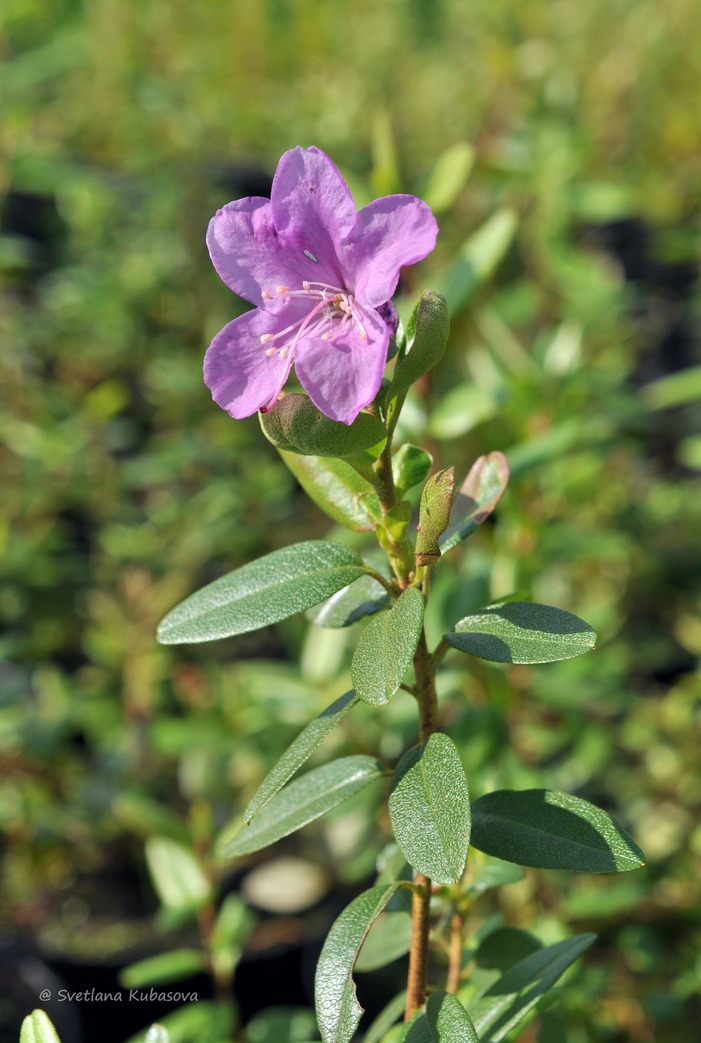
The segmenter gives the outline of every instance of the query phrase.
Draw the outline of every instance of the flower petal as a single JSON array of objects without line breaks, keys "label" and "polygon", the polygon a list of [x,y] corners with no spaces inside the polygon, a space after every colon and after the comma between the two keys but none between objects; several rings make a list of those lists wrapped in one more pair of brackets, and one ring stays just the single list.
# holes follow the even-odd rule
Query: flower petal
[{"label": "flower petal", "polygon": [[215,402],[237,419],[249,416],[273,399],[286,380],[291,366],[291,357],[281,359],[279,351],[272,355],[266,354],[266,345],[261,343],[261,336],[281,331],[288,324],[289,309],[286,313],[287,319],[257,308],[230,322],[213,340],[204,358],[204,378]]},{"label": "flower petal", "polygon": [[332,160],[320,149],[298,147],[285,153],[280,159],[274,179],[271,194],[271,204],[274,223],[279,235],[298,251],[303,258],[315,258],[318,263],[317,274],[306,277],[343,287],[343,271],[337,256],[342,241],[348,239],[356,220],[355,204],[349,189]]},{"label": "flower petal", "polygon": [[[279,310],[285,305],[275,293],[277,286],[299,287],[304,278],[314,278],[313,272],[318,267],[278,238],[272,219],[270,200],[260,197],[248,197],[230,203],[218,211],[211,221],[207,232],[207,243],[212,261],[218,273],[227,286],[244,299],[258,305],[264,305],[270,310]],[[262,297],[264,290],[270,297]]]},{"label": "flower petal", "polygon": [[396,288],[401,267],[421,260],[435,248],[438,226],[428,205],[415,197],[408,195],[394,195],[375,200],[358,213],[350,244],[343,250],[343,263],[349,279],[349,287],[363,303],[377,307],[389,300]]},{"label": "flower petal", "polygon": [[385,366],[390,330],[374,309],[359,309],[356,302],[355,311],[362,323],[367,337],[361,338],[358,323],[349,321],[343,332],[334,333],[327,342],[317,338],[302,339],[296,347],[295,369],[298,379],[318,409],[331,419],[351,424],[361,410],[373,401],[379,389]]}]

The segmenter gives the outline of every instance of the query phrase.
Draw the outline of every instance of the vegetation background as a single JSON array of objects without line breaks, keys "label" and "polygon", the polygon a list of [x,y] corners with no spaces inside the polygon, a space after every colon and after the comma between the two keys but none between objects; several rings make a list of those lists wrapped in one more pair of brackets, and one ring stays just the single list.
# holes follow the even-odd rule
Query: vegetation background
[{"label": "vegetation background", "polygon": [[[359,202],[398,190],[430,195],[442,224],[439,247],[404,289],[440,288],[465,238],[499,210],[479,249],[505,255],[482,286],[458,266],[454,331],[446,360],[408,405],[406,435],[428,439],[438,467],[455,462],[459,475],[484,451],[506,451],[515,477],[495,519],[437,583],[435,616],[521,589],[580,614],[601,633],[596,654],[546,668],[476,666],[473,675],[447,673],[446,714],[477,787],[551,785],[588,797],[616,814],[648,853],[648,869],[615,880],[530,872],[488,912],[551,939],[557,915],[600,938],[553,1012],[540,1018],[522,1038],[543,1043],[683,1043],[700,1021],[701,857],[699,737],[701,380],[698,267],[701,232],[701,127],[698,116],[701,9],[693,0],[386,0],[216,0],[202,5],[180,0],[7,0],[2,9],[1,216],[2,543],[0,709],[0,822],[5,840],[1,864],[0,1021],[8,1038],[35,1002],[41,975],[56,974],[73,989],[114,986],[120,967],[193,938],[192,917],[164,894],[155,835],[188,843],[205,861],[213,832],[235,817],[278,752],[315,713],[347,688],[352,633],[312,629],[298,618],[268,631],[202,648],[168,649],[155,645],[155,625],[170,607],[204,582],[268,550],[329,532],[329,521],[307,501],[252,419],[235,423],[212,404],[201,379],[201,357],[213,334],[242,308],[209,266],[203,232],[216,208],[241,195],[265,194],[278,156],[290,146],[316,144],[334,157]],[[331,918],[372,872],[380,834],[361,801],[275,848],[266,860],[225,868],[223,889],[245,894],[254,911],[243,931],[236,994],[245,1021],[272,1001],[305,1005],[314,955]],[[87,1003],[50,1009],[66,1039],[122,1040],[149,1020],[145,1011]],[[412,737],[411,708],[399,698],[387,714],[369,714],[336,739],[339,749],[397,755]],[[249,1028],[250,1043],[271,1039],[265,1016]]]}]

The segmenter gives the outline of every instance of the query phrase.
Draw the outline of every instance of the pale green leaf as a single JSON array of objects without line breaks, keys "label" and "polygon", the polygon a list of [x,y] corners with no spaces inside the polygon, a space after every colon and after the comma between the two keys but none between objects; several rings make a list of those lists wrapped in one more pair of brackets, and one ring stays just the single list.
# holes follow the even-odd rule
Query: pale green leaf
[{"label": "pale green leaf", "polygon": [[417,745],[405,753],[394,772],[389,801],[389,807],[392,826],[398,845],[413,868],[441,884],[450,884],[460,879],[464,870],[470,841],[471,820],[468,785],[458,752],[452,740],[446,734],[434,733],[424,745]]},{"label": "pale green leaf", "polygon": [[387,704],[395,694],[412,662],[422,628],[424,607],[423,596],[418,588],[409,588],[403,592],[389,611],[374,617],[362,633],[351,662],[351,675],[357,695],[365,701],[374,705]]},{"label": "pale green leaf", "polygon": [[350,691],[337,699],[307,725],[276,763],[251,799],[242,816],[244,823],[249,823],[254,816],[276,795],[358,700],[354,692]]},{"label": "pale green leaf", "polygon": [[319,603],[365,573],[363,561],[355,551],[342,545],[325,541],[306,541],[275,551],[220,578],[189,597],[167,615],[158,628],[158,640],[164,644],[193,643],[227,637],[252,631],[275,623]]},{"label": "pale green leaf", "polygon": [[47,1014],[41,1010],[35,1010],[24,1018],[20,1033],[20,1043],[60,1043],[59,1037]]},{"label": "pale green leaf", "polygon": [[165,836],[152,836],[147,839],[145,845],[146,862],[155,888],[163,905],[173,909],[184,909],[198,906],[210,897],[211,885],[191,849]]},{"label": "pale green leaf", "polygon": [[439,288],[446,300],[451,314],[455,315],[462,311],[478,291],[491,276],[511,245],[517,226],[517,215],[512,209],[504,208],[495,212],[464,243],[440,284]]},{"label": "pale green leaf", "polygon": [[398,882],[389,885],[372,888],[362,893],[349,904],[332,926],[324,944],[317,967],[315,985],[316,1012],[323,1043],[350,1043],[364,1010],[357,1001],[355,985],[352,978],[352,973],[359,951],[372,924],[398,888]]},{"label": "pale green leaf", "polygon": [[507,602],[490,606],[457,622],[454,633],[443,635],[448,644],[461,651],[489,661],[505,663],[537,664],[569,659],[594,649],[596,633],[590,626],[573,614],[555,607],[526,602]]},{"label": "pale green leaf", "polygon": [[385,912],[375,921],[362,947],[356,963],[356,970],[363,972],[370,971],[388,964],[406,954],[410,950],[412,925],[411,917],[408,912]]},{"label": "pale green leaf", "polygon": [[426,450],[410,443],[402,445],[392,457],[392,470],[397,499],[401,500],[408,490],[425,481],[430,471],[432,464],[432,457]]},{"label": "pale green leaf", "polygon": [[177,949],[132,963],[119,973],[119,982],[126,988],[135,989],[179,980],[206,971],[206,959],[202,950],[190,949]]},{"label": "pale green leaf", "polygon": [[475,158],[475,149],[469,142],[458,142],[444,151],[437,159],[420,197],[425,201],[436,215],[453,205],[465,184],[474,164]]},{"label": "pale green leaf", "polygon": [[644,854],[632,838],[607,813],[584,800],[564,793],[541,789],[518,791],[506,790],[496,791],[479,798],[473,805],[472,844],[485,853],[519,865],[593,873],[622,872],[640,868],[644,863]]},{"label": "pale green leaf", "polygon": [[385,773],[383,765],[371,757],[359,755],[341,758],[308,773],[291,783],[262,809],[251,824],[245,825],[232,837],[226,837],[219,843],[219,853],[226,857],[236,857],[259,850],[290,834],[340,804],[372,781]]},{"label": "pale green leaf", "polygon": [[343,628],[368,615],[374,614],[389,605],[390,598],[384,587],[370,575],[364,575],[332,596],[320,605],[309,610],[307,616],[316,626],[330,628]]},{"label": "pale green leaf", "polygon": [[362,1039],[362,1043],[381,1043],[386,1034],[403,1014],[406,1003],[406,989],[396,996],[386,1005],[369,1026]]}]

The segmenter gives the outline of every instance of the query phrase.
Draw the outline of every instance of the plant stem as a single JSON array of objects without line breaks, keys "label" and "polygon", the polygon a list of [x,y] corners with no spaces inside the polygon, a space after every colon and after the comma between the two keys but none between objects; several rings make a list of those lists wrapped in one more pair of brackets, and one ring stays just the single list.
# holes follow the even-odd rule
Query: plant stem
[{"label": "plant stem", "polygon": [[[430,902],[432,886],[431,880],[423,874],[417,873],[414,880],[415,888],[412,901],[412,935],[409,962],[405,1016],[407,1022],[425,1002],[426,998],[430,921]],[[424,744],[436,730],[437,716],[437,701],[434,670],[423,629],[414,658],[416,682],[416,694],[419,710],[419,738]]]}]

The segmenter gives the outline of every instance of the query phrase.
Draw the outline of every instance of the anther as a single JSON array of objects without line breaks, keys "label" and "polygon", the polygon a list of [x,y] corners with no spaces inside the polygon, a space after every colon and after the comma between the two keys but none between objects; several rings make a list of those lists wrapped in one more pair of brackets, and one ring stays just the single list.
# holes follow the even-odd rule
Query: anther
[{"label": "anther", "polygon": [[260,343],[265,344],[269,342],[274,339],[274,335],[268,333],[260,336]]},{"label": "anther", "polygon": [[276,348],[278,347],[273,346],[265,351],[266,356],[270,357],[274,355],[278,349]]},{"label": "anther", "polygon": [[281,295],[288,293],[290,288],[287,286],[281,285],[276,287],[276,294]]},{"label": "anther", "polygon": [[270,300],[274,299],[272,295],[266,291],[262,291],[262,298],[266,300]]},{"label": "anther", "polygon": [[330,338],[330,334],[326,333],[325,333],[323,334],[322,334],[320,339],[324,341],[328,341],[332,338]]}]

